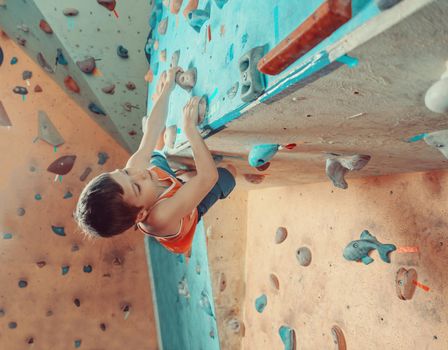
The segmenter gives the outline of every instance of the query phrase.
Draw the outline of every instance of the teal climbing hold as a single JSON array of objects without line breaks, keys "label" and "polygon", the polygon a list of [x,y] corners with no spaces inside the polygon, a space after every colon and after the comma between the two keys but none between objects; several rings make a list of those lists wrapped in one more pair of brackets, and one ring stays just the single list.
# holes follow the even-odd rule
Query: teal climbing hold
[{"label": "teal climbing hold", "polygon": [[42,198],[43,197],[39,194],[36,194],[35,197],[36,200],[41,200]]},{"label": "teal climbing hold", "polygon": [[249,154],[248,160],[250,165],[253,167],[259,167],[263,165],[269,161],[277,152],[279,148],[279,144],[261,144],[253,146]]},{"label": "teal climbing hold", "polygon": [[11,65],[15,65],[18,61],[17,57],[12,57],[11,61],[10,62]]},{"label": "teal climbing hold", "polygon": [[92,272],[92,266],[90,265],[84,265],[83,270],[85,273],[89,273]]},{"label": "teal climbing hold", "polygon": [[185,259],[184,260],[184,255],[182,254],[178,254],[176,258],[179,263],[184,263]]},{"label": "teal climbing hold", "polygon": [[350,68],[353,68],[357,66],[359,62],[359,59],[348,55],[343,55],[337,59],[335,60],[338,62],[346,65]]},{"label": "teal climbing hold", "polygon": [[119,57],[127,59],[129,56],[128,50],[123,46],[121,45],[120,44],[117,48],[117,54]]},{"label": "teal climbing hold", "polygon": [[53,225],[51,226],[54,233],[60,236],[66,236],[64,227],[53,226]]},{"label": "teal climbing hold", "polygon": [[234,44],[230,44],[232,45],[230,46],[225,59],[225,63],[228,64],[233,60],[234,56]]},{"label": "teal climbing hold", "polygon": [[64,194],[63,198],[66,199],[68,199],[73,197],[73,194],[69,191],[68,191]]},{"label": "teal climbing hold", "polygon": [[10,233],[4,233],[3,235],[3,239],[12,239],[12,236],[14,236]]},{"label": "teal climbing hold", "polygon": [[215,2],[218,7],[218,8],[222,9],[224,6],[228,1],[229,0],[215,0]]},{"label": "teal climbing hold", "polygon": [[201,293],[201,298],[200,296],[199,304],[204,311],[210,316],[214,318],[215,318],[210,301],[210,299],[206,291],[204,289]]},{"label": "teal climbing hold", "polygon": [[94,103],[93,102],[88,105],[89,110],[94,113],[100,115],[106,115],[106,113],[98,106]]},{"label": "teal climbing hold", "polygon": [[62,49],[58,48],[57,50],[56,61],[56,65],[58,64],[66,66],[67,64],[68,66],[68,62],[63,54]]},{"label": "teal climbing hold", "polygon": [[263,312],[267,304],[267,296],[264,294],[262,295],[256,299],[255,303],[255,307],[258,312],[261,313]]},{"label": "teal climbing hold", "polygon": [[71,268],[67,265],[63,265],[62,268],[62,275],[66,275],[69,271],[69,268]]},{"label": "teal climbing hold", "polygon": [[27,281],[23,280],[20,280],[18,284],[20,288],[23,288],[27,287],[28,284]]},{"label": "teal climbing hold", "polygon": [[104,165],[107,161],[109,159],[109,155],[105,152],[99,152],[97,156],[98,156],[98,164],[100,165]]},{"label": "teal climbing hold", "polygon": [[284,345],[284,350],[295,350],[296,348],[296,339],[295,330],[289,327],[284,325],[279,328],[279,335]]},{"label": "teal climbing hold", "polygon": [[197,9],[192,11],[188,13],[188,21],[190,25],[195,31],[199,33],[203,25],[210,17],[211,6],[210,1],[209,1],[204,9],[205,10]]},{"label": "teal climbing hold", "polygon": [[75,340],[74,343],[75,348],[79,348],[81,345],[82,341],[79,339],[77,340]]}]

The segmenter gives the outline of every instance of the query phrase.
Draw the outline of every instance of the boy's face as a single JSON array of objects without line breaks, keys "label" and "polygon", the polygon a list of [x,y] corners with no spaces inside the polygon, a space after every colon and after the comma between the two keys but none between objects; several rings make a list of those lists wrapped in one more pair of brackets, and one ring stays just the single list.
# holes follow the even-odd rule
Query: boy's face
[{"label": "boy's face", "polygon": [[157,199],[158,193],[157,178],[149,169],[131,168],[124,168],[122,169],[117,169],[109,174],[117,183],[121,185],[124,191],[123,197],[124,201],[131,205],[138,207],[142,207],[145,209],[149,209],[154,204]]}]

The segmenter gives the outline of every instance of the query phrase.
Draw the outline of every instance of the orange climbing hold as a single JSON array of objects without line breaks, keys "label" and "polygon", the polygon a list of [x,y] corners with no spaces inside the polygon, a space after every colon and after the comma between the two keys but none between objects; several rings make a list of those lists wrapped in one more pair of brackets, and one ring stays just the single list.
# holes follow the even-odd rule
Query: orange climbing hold
[{"label": "orange climbing hold", "polygon": [[153,69],[149,69],[144,78],[146,82],[150,83],[152,82],[154,78],[154,74],[152,70]]},{"label": "orange climbing hold", "polygon": [[184,17],[188,17],[188,14],[192,11],[197,9],[199,0],[190,0],[186,7],[185,8],[183,12]]},{"label": "orange climbing hold", "polygon": [[64,84],[67,89],[75,93],[79,93],[80,91],[80,89],[78,85],[74,79],[70,76],[67,76],[64,80]]},{"label": "orange climbing hold", "polygon": [[257,65],[260,72],[271,75],[276,75],[280,73],[302,56],[332,34],[336,30],[351,19],[352,15],[351,4],[352,0],[326,0],[314,13],[282,41],[262,58]]}]

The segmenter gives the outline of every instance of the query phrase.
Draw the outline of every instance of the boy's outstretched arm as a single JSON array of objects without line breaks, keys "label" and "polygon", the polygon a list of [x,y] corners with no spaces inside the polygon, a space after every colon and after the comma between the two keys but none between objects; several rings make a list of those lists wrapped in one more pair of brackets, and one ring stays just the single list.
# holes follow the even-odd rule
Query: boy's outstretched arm
[{"label": "boy's outstretched arm", "polygon": [[180,68],[176,67],[163,73],[158,84],[159,95],[149,116],[146,121],[146,131],[143,136],[138,149],[130,158],[126,164],[126,168],[136,167],[137,168],[147,168],[151,159],[151,155],[155,147],[160,135],[164,129],[167,117],[169,99],[172,91],[175,85],[175,77]]}]

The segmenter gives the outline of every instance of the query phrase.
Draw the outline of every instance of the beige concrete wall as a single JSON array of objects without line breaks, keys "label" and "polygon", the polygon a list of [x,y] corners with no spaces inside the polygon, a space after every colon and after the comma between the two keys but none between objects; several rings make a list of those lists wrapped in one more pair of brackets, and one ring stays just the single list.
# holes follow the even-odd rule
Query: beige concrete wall
[{"label": "beige concrete wall", "polygon": [[[0,282],[0,308],[4,310],[4,315],[0,317],[0,349],[16,350],[28,348],[27,338],[34,337],[34,349],[72,349],[77,338],[82,340],[81,349],[157,349],[157,343],[150,287],[142,234],[131,231],[118,238],[93,243],[82,239],[71,216],[79,194],[85,184],[78,179],[88,165],[94,170],[88,179],[104,171],[109,171],[125,165],[128,155],[116,142],[103,131],[36,65],[9,40],[1,36],[0,43],[6,58],[0,69],[0,98],[13,124],[11,128],[0,127]],[[37,134],[37,110],[44,110],[66,141],[55,153],[53,147],[42,141],[32,142]],[[77,155],[73,169],[59,182],[54,181],[55,175],[46,171],[47,166],[61,155]],[[22,79],[22,70],[30,70],[34,73],[25,101],[11,91],[15,86],[26,84]],[[100,151],[109,153],[110,158],[104,166],[97,165],[97,155]],[[65,226],[66,237],[54,235],[50,225]],[[131,305],[130,314],[126,320],[120,308],[125,302]],[[60,269],[63,264],[71,265],[68,274],[63,276]],[[94,268],[91,274],[83,273],[83,266],[89,264]],[[22,289],[18,287],[18,279],[26,279],[28,286]],[[17,56],[20,62],[12,67],[9,62],[12,56]],[[67,189],[73,193],[73,199],[62,199]],[[20,218],[15,211],[21,206],[27,213]],[[35,83],[44,88],[42,93],[33,93]],[[13,239],[3,240],[3,233],[13,233]],[[46,261],[46,266],[39,268],[35,263],[41,260]],[[74,297],[80,299],[81,305],[78,309],[73,302]],[[8,323],[17,322],[17,329],[8,329]],[[122,265],[113,264],[114,257],[121,258]],[[79,245],[79,251],[71,252],[72,244]],[[34,195],[40,193],[43,200],[35,201]],[[106,331],[100,330],[100,323],[106,323]],[[30,172],[29,166],[35,166],[36,172]],[[54,313],[47,317],[48,309]]]},{"label": "beige concrete wall", "polygon": [[[446,268],[448,260],[448,235],[447,200],[448,172],[431,172],[368,178],[351,180],[348,191],[335,189],[328,182],[292,187],[274,188],[248,192],[248,221],[246,261],[246,293],[244,305],[246,335],[243,341],[243,349],[281,349],[282,345],[278,332],[280,325],[287,324],[296,330],[299,350],[333,349],[330,328],[336,323],[345,333],[348,349],[423,349],[440,350],[448,348],[448,273]],[[400,246],[418,246],[421,254],[391,254],[392,264],[381,261],[376,251],[370,255],[376,260],[370,265],[347,261],[342,257],[343,250],[350,241],[358,239],[361,232],[368,229],[379,241]],[[395,288],[395,274],[400,267],[415,268],[418,274],[418,281],[430,287],[429,293],[418,287],[411,301],[398,300]],[[301,267],[296,260],[296,250],[302,246],[310,247],[314,259],[309,267]],[[280,246],[274,243],[275,230],[280,226],[285,226],[289,232],[287,239]],[[255,299],[263,293],[267,294],[268,302],[263,314],[259,314],[254,307]],[[276,293],[269,284],[269,273],[276,273],[280,281],[280,290]]]}]

